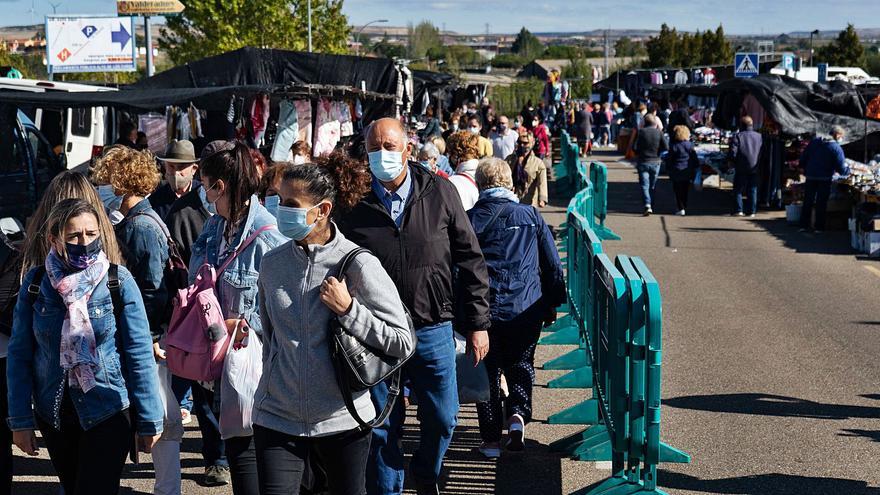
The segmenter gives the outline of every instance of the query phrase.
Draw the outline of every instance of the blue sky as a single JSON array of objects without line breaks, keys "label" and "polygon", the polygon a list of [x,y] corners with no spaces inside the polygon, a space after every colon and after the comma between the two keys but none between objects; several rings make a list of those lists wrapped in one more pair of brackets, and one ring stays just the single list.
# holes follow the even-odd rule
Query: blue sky
[{"label": "blue sky", "polygon": [[[483,33],[488,22],[492,32],[515,32],[523,25],[534,31],[574,31],[607,28],[633,28],[656,29],[663,21],[683,30],[704,29],[722,23],[728,33],[743,34],[778,33],[797,30],[826,29],[840,30],[849,22],[864,28],[880,28],[880,10],[874,5],[877,0],[716,0],[686,1],[630,0],[614,3],[615,7],[609,7],[607,2],[584,0],[565,1],[556,0],[345,0],[344,9],[352,23],[357,25],[379,18],[389,19],[389,25],[401,25],[426,19],[441,27],[445,23],[447,29],[465,33]],[[0,25],[14,25],[30,23],[32,18],[41,23],[44,14],[52,14],[50,0],[0,0]],[[58,14],[78,14],[115,13],[115,0],[51,0],[59,6]],[[35,15],[29,13],[33,1]]]}]

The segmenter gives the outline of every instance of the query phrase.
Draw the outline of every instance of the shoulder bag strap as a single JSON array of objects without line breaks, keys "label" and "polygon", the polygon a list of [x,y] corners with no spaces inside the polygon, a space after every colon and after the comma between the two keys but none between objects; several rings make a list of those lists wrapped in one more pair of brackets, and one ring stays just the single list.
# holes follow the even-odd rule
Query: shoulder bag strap
[{"label": "shoulder bag strap", "polygon": [[[364,431],[381,426],[389,417],[402,391],[402,369],[398,369],[386,383],[388,387],[388,394],[384,408],[375,419],[368,423],[360,417],[354,405],[351,391],[343,388],[342,384],[347,382],[341,366],[337,359],[332,359],[337,381],[340,387],[340,391],[348,411],[360,426],[359,428]],[[340,281],[344,279],[348,265],[361,253],[369,252],[367,248],[357,247],[344,256],[339,266],[338,275]],[[329,345],[335,345],[335,339],[328,334],[328,341]]]},{"label": "shoulder bag strap", "polygon": [[234,251],[226,260],[216,272],[216,275],[219,276],[238,255],[242,252],[262,233],[269,230],[273,230],[277,228],[275,225],[267,225],[258,229],[235,249]]}]

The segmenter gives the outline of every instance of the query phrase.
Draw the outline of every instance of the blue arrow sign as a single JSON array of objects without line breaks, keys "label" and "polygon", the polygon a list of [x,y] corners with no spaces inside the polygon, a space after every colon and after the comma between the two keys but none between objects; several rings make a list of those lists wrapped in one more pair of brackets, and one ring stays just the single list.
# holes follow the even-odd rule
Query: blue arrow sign
[{"label": "blue arrow sign", "polygon": [[130,33],[125,29],[124,25],[120,24],[120,31],[112,31],[111,34],[112,43],[120,43],[120,50],[124,50],[131,37]]}]

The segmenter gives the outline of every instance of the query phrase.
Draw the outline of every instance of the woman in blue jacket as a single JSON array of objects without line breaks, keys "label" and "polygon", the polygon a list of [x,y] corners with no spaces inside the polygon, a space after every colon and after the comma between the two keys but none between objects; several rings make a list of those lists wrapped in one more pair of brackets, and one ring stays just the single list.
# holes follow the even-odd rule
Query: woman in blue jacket
[{"label": "woman in blue jacket", "polygon": [[690,131],[685,125],[677,125],[671,131],[671,145],[666,157],[666,167],[672,183],[677,206],[676,215],[685,217],[688,201],[689,191],[696,172],[700,165],[693,144],[690,140]]},{"label": "woman in blue jacket", "polygon": [[[532,405],[531,398],[534,379],[534,352],[542,325],[555,322],[555,308],[565,301],[564,275],[551,232],[534,206],[521,204],[512,190],[513,184],[510,167],[505,161],[495,158],[481,160],[476,173],[476,180],[480,193],[479,200],[468,213],[484,255],[490,278],[491,327],[489,331],[490,347],[485,361],[490,380],[490,401],[477,405],[482,443],[480,450],[487,458],[500,457],[502,432],[505,419],[508,427],[507,450],[518,451],[524,448],[525,424],[531,420]],[[512,416],[505,418],[500,392],[500,379],[503,372],[510,391],[505,403]]]},{"label": "woman in blue jacket", "polygon": [[[46,235],[52,246],[44,266],[31,269],[24,278],[15,310],[14,324],[8,352],[9,424],[15,444],[28,455],[38,455],[35,428],[39,427],[66,495],[114,495],[118,492],[121,474],[132,440],[132,427],[137,431],[141,451],[150,452],[163,430],[163,414],[146,312],[136,283],[126,268],[113,266],[103,248],[102,230],[94,206],[82,199],[67,199],[55,205],[46,224]],[[114,307],[109,284],[111,269],[117,269],[121,307]]]},{"label": "woman in blue jacket", "polygon": [[[243,143],[238,142],[230,149],[224,149],[205,158],[200,165],[201,176],[210,208],[216,212],[206,223],[203,231],[193,246],[189,266],[191,283],[202,265],[208,263],[218,269],[230,256],[236,256],[218,278],[216,289],[222,312],[226,318],[227,330],[231,335],[237,326],[245,326],[261,337],[262,332],[257,287],[263,255],[289,240],[277,231],[275,217],[259,202],[260,179],[248,149]],[[225,438],[225,454],[228,459],[234,495],[257,495],[259,491],[253,436]],[[208,403],[212,402],[212,394],[208,393]],[[257,236],[249,243],[245,242],[253,236]]]}]

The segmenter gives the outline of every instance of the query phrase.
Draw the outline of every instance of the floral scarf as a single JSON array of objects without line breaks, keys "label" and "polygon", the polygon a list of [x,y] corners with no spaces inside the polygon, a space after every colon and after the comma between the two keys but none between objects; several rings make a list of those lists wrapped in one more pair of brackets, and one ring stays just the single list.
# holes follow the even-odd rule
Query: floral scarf
[{"label": "floral scarf", "polygon": [[94,290],[107,274],[110,266],[109,260],[102,250],[89,263],[88,267],[80,271],[71,272],[69,265],[52,248],[45,264],[46,271],[52,286],[60,295],[67,309],[61,331],[60,362],[62,369],[69,375],[69,386],[80,388],[85,394],[96,385],[95,374],[100,367],[96,347],[96,340],[88,310],[88,303]]}]

